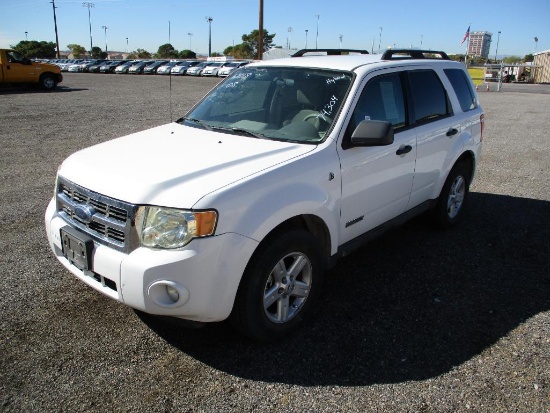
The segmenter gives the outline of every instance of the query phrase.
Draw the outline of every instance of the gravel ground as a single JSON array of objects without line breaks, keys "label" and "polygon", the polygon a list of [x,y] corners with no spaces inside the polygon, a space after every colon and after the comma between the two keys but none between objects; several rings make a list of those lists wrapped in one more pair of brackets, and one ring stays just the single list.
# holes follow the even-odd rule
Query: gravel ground
[{"label": "gravel ground", "polygon": [[[61,88],[51,94],[28,89],[0,89],[0,251],[0,307],[2,314],[0,344],[0,410],[8,412],[80,412],[111,411],[146,412],[354,412],[358,411],[439,412],[550,412],[550,202],[550,86],[505,86],[502,93],[479,92],[487,115],[483,157],[472,191],[466,221],[450,232],[433,231],[421,217],[381,238],[341,261],[327,276],[322,307],[314,321],[283,342],[261,346],[238,335],[224,322],[193,330],[140,314],[97,293],[71,276],[54,258],[47,245],[42,215],[52,194],[56,168],[67,155],[83,147],[170,121],[169,78],[157,76],[67,74]],[[181,114],[218,81],[214,79],[172,78],[173,114]]]}]

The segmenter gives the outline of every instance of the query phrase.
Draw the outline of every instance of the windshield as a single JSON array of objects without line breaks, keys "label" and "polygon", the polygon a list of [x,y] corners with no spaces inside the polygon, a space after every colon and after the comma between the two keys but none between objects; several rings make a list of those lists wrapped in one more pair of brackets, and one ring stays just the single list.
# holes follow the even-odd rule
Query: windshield
[{"label": "windshield", "polygon": [[201,102],[179,121],[185,125],[219,131],[275,140],[311,143],[321,142],[333,124],[350,86],[352,77],[349,72],[303,68],[281,67],[244,67],[235,72],[208,94]]}]

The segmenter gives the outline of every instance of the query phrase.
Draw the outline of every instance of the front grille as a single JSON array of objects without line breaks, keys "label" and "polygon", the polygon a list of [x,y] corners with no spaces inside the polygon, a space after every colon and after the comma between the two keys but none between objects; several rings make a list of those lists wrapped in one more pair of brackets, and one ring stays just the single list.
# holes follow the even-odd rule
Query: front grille
[{"label": "front grille", "polygon": [[[137,210],[137,206],[105,196],[89,190],[60,177],[59,176],[57,192],[57,210],[60,216],[73,226],[88,234],[98,242],[124,252],[131,252],[137,244],[137,233],[135,227],[135,217]],[[77,214],[77,208],[87,207],[92,213],[84,219]]]}]

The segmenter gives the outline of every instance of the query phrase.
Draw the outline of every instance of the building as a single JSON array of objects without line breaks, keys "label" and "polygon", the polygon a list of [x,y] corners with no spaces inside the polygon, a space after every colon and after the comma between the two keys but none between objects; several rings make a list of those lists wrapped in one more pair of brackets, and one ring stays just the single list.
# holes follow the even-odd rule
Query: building
[{"label": "building", "polygon": [[298,50],[294,49],[272,48],[262,54],[263,60],[267,60],[283,58],[291,57],[291,56]]},{"label": "building", "polygon": [[535,70],[533,78],[535,83],[550,83],[550,49],[540,52],[534,53],[534,58],[533,65]]},{"label": "building", "polygon": [[476,31],[470,33],[468,45],[468,55],[475,57],[481,57],[487,59],[489,56],[490,44],[491,46],[492,33],[483,31]]}]

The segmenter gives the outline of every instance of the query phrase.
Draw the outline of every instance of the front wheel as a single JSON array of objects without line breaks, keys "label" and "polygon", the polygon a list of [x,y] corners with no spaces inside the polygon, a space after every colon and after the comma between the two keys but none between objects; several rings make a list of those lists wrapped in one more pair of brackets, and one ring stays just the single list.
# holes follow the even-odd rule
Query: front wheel
[{"label": "front wheel", "polygon": [[45,74],[41,76],[40,81],[40,85],[43,89],[48,90],[53,90],[57,86],[57,82],[53,75],[49,74]]},{"label": "front wheel", "polygon": [[456,225],[462,217],[469,191],[470,172],[464,163],[458,163],[452,169],[444,185],[437,203],[436,207],[433,212],[435,223],[441,228],[445,229],[450,228]]},{"label": "front wheel", "polygon": [[320,292],[324,269],[321,250],[317,241],[311,234],[303,230],[291,230],[274,239],[266,240],[254,255],[243,276],[231,317],[232,322],[241,332],[255,340],[267,342],[281,338],[293,331],[311,314]]}]

